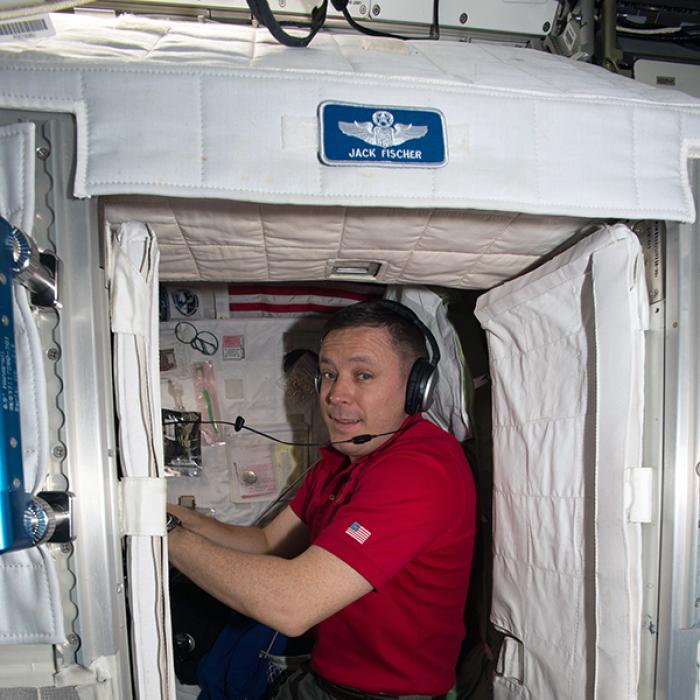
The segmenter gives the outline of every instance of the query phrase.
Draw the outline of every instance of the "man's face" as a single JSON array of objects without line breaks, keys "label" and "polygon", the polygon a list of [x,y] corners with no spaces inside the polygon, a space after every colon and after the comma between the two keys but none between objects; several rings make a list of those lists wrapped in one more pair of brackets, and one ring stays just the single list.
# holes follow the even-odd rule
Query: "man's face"
[{"label": "man's face", "polygon": [[[320,402],[322,414],[332,442],[346,440],[358,435],[383,433],[398,430],[407,415],[404,410],[407,373],[406,362],[394,346],[388,328],[360,326],[330,332],[323,341],[319,361],[321,376]],[[334,446],[338,451],[349,456],[352,462],[367,454],[391,438],[391,435],[377,438],[363,444],[344,443]]]}]

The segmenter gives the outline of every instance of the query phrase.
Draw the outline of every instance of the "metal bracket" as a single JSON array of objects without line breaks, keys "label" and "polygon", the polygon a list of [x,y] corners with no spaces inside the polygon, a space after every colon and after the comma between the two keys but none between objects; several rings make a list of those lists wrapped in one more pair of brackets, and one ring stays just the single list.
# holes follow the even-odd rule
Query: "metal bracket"
[{"label": "metal bracket", "polygon": [[35,496],[24,494],[26,499],[22,517],[22,527],[20,532],[14,532],[15,540],[7,550],[13,550],[30,547],[46,543],[67,543],[74,539],[72,523],[73,494],[68,492],[42,492]]},{"label": "metal bracket", "polygon": [[57,283],[58,259],[54,254],[48,251],[39,251],[34,241],[30,236],[18,229],[10,226],[10,236],[12,241],[13,255],[13,270],[15,280],[27,288],[31,293],[31,305],[41,308],[61,308],[58,298]]}]

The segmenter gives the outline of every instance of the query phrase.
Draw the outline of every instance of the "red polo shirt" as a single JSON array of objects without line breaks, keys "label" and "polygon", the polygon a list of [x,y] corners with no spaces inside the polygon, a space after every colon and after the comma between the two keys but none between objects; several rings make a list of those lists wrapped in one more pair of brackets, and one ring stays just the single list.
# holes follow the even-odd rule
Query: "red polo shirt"
[{"label": "red polo shirt", "polygon": [[421,417],[406,419],[411,426],[372,453],[351,464],[345,456],[332,449],[324,449],[322,460],[309,474],[290,507],[308,525],[312,544],[323,548],[343,560],[371,583],[374,590],[319,624],[312,659],[313,669],[329,681],[374,693],[441,695],[454,685],[456,661],[464,634],[463,616],[472,559],[475,530],[475,492],[471,471],[458,442],[447,433]]}]

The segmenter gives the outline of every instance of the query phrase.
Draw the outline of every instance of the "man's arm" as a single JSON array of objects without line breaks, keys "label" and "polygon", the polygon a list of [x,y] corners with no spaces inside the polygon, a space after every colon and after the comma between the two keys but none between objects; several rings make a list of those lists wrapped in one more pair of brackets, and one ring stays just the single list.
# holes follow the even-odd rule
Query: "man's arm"
[{"label": "man's arm", "polygon": [[308,547],[308,530],[305,525],[289,507],[280,512],[265,528],[247,527],[226,524],[188,508],[168,503],[167,510],[181,520],[184,528],[214,543],[224,547],[252,554],[273,554],[284,557],[290,557],[298,555]]},{"label": "man's arm", "polygon": [[372,585],[342,560],[320,547],[312,546],[294,559],[286,559],[276,556],[243,552],[224,547],[183,528],[176,528],[167,536],[171,562],[189,578],[213,596],[232,608],[290,636],[297,636],[372,590]]}]

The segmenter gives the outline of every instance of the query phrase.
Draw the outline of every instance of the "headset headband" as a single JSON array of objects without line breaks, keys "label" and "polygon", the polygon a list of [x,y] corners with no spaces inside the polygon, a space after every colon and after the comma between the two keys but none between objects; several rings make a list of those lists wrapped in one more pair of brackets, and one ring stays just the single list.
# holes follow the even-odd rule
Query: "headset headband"
[{"label": "headset headband", "polygon": [[418,316],[414,311],[407,306],[399,302],[387,299],[376,300],[384,306],[384,307],[418,327],[422,332],[429,345],[431,357],[427,360],[432,367],[437,367],[441,356],[438,344],[432,332]]}]

